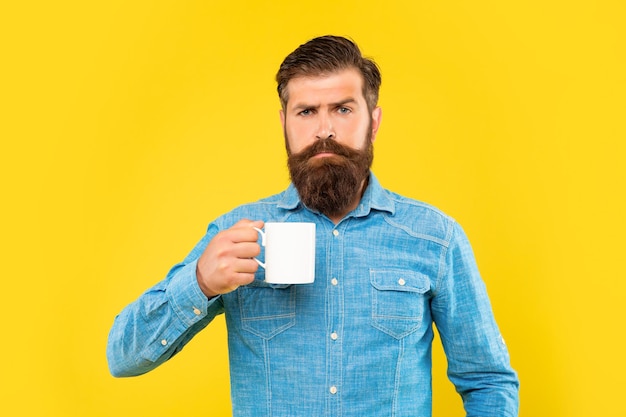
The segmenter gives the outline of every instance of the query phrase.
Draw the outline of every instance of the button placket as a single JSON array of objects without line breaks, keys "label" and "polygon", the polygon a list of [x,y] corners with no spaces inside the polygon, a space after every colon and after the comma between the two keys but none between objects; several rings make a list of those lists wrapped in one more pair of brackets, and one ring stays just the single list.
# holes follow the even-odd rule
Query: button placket
[{"label": "button placket", "polygon": [[[340,410],[340,397],[338,394],[338,388],[341,384],[342,366],[342,339],[340,338],[343,328],[343,308],[344,298],[343,285],[339,285],[343,275],[344,257],[343,239],[345,236],[345,230],[334,228],[331,233],[329,244],[329,267],[330,287],[328,303],[328,308],[329,320],[327,329],[329,337],[328,342],[328,348],[329,372],[328,376],[329,388],[329,393],[332,399],[331,409]],[[341,228],[346,223],[342,223]]]}]

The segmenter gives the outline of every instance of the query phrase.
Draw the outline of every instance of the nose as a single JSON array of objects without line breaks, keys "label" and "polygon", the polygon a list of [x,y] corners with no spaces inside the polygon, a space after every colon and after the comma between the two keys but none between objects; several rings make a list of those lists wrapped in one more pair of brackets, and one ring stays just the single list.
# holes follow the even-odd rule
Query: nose
[{"label": "nose", "polygon": [[318,126],[316,134],[316,139],[334,139],[336,135],[335,134],[333,124],[330,117],[327,115],[320,113],[318,120]]}]

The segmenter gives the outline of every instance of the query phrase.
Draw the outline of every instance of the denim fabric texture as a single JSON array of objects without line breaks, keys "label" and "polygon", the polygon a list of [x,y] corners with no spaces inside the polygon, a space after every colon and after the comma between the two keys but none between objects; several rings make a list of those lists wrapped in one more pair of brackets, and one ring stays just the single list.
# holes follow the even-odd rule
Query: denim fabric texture
[{"label": "denim fabric texture", "polygon": [[[462,228],[451,218],[431,206],[384,190],[373,173],[360,205],[335,226],[327,217],[304,208],[293,185],[282,193],[236,209],[211,223],[206,234],[183,262],[173,267],[166,277],[118,314],[108,339],[107,356],[113,376],[133,376],[148,372],[173,356],[217,315],[225,312],[228,334],[232,404],[234,417],[253,416],[427,417],[432,415],[431,350],[434,323],[437,327],[447,356],[449,377],[462,398],[467,416],[518,416],[518,377],[510,365],[508,352],[493,316],[486,289],[478,271],[472,250]],[[197,260],[212,237],[243,218],[279,222],[314,222],[316,226],[316,275],[314,284],[266,285],[263,268],[259,268],[253,283],[208,301],[198,287],[195,273]]]}]

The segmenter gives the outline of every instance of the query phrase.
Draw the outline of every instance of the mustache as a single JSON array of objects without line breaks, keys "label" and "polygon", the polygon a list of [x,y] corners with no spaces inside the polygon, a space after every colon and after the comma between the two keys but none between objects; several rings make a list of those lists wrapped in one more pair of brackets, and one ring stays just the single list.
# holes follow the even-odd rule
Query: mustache
[{"label": "mustache", "polygon": [[348,158],[352,157],[360,153],[359,151],[343,145],[332,139],[320,139],[298,153],[293,155],[295,157],[301,160],[305,160],[311,158],[320,153],[328,152],[331,153]]}]

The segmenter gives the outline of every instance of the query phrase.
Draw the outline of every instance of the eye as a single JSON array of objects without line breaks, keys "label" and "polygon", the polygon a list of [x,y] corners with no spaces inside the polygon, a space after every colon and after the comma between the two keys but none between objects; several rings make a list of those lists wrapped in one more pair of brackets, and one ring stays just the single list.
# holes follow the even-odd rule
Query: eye
[{"label": "eye", "polygon": [[341,114],[347,114],[351,113],[351,109],[350,109],[346,107],[340,107],[336,110]]},{"label": "eye", "polygon": [[313,110],[311,109],[305,109],[299,112],[298,111],[298,115],[303,116],[308,116],[312,114],[313,112]]}]

